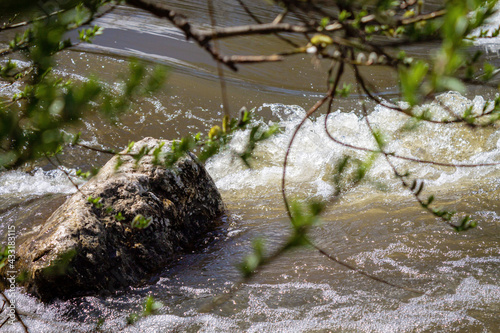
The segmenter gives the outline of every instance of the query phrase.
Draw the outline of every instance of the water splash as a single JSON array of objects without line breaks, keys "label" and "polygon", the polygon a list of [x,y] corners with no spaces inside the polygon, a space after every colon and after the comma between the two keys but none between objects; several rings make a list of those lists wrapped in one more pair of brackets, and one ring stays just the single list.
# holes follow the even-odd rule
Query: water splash
[{"label": "water splash", "polygon": [[[409,117],[381,106],[376,106],[369,116],[372,126],[381,130],[388,143],[386,150],[402,156],[421,160],[455,164],[475,164],[500,162],[500,130],[492,128],[471,130],[462,124],[452,124],[444,125],[425,122],[420,123],[413,131],[406,130]],[[264,191],[276,191],[280,185],[284,155],[292,134],[307,112],[297,105],[265,104],[256,111],[258,112],[268,107],[277,118],[284,132],[267,141],[258,147],[252,169],[247,169],[234,155],[231,151],[225,151],[209,161],[207,168],[216,181],[219,188],[225,191],[242,189]],[[333,165],[347,154],[360,159],[366,158],[367,153],[350,149],[331,141],[325,133],[325,114],[305,122],[294,143],[288,164],[287,181],[292,189],[298,190],[311,189],[309,194],[325,196],[330,195],[333,189],[329,182],[333,172]],[[424,178],[430,180],[429,185],[436,186],[457,183],[465,179],[473,181],[498,178],[500,166],[469,168],[446,167],[429,164],[393,159],[400,173],[407,171],[415,178]],[[328,130],[337,139],[348,144],[376,150],[376,144],[368,128],[365,120],[358,110],[343,113],[339,110],[330,115],[327,121]],[[474,112],[479,113],[486,103],[480,95],[471,101],[457,93],[448,93],[439,96],[440,102],[450,107],[456,112],[462,112],[471,105]],[[396,185],[391,168],[381,155],[368,175],[372,179]],[[436,115],[448,115],[438,104],[431,104],[421,108],[428,108]],[[237,147],[242,138],[238,137],[232,145]]]},{"label": "water splash", "polygon": [[[15,195],[19,197],[32,196],[39,196],[51,193],[57,193],[68,194],[76,192],[76,189],[73,183],[69,180],[67,175],[62,170],[57,170],[45,171],[41,169],[35,169],[34,172],[28,173],[20,171],[8,171],[0,173],[0,196]],[[82,183],[82,181],[76,177],[73,177],[74,181],[78,183]],[[76,170],[67,170],[74,176]]]}]

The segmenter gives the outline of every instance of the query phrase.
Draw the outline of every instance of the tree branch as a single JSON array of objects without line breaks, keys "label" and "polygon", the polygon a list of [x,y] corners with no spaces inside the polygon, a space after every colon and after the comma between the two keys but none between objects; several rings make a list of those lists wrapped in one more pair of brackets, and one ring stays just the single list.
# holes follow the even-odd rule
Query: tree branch
[{"label": "tree branch", "polygon": [[283,61],[285,56],[276,54],[274,55],[265,56],[263,55],[251,55],[245,56],[247,55],[241,55],[225,56],[224,58],[234,63],[238,63],[242,64],[249,63],[273,62]]},{"label": "tree branch", "polygon": [[48,18],[65,12],[69,10],[70,9],[62,9],[49,14],[50,15],[46,15],[38,17],[32,20],[11,24],[6,23],[2,26],[0,27],[0,31],[4,31],[21,27],[29,25],[34,23],[35,22],[43,20]]},{"label": "tree branch", "polygon": [[446,10],[442,9],[444,10],[440,10],[425,14],[415,16],[410,18],[400,19],[397,24],[404,25],[408,25],[410,24],[429,20],[443,16],[446,14]]},{"label": "tree branch", "polygon": [[[69,27],[67,31],[71,31],[79,28],[85,25],[89,24],[94,20],[103,16],[113,11],[117,6],[115,3],[108,8],[101,12],[97,14],[93,13],[84,21],[76,25]],[[26,49],[30,42],[24,42],[16,46],[16,51],[10,48],[0,49],[0,57],[3,56],[14,53],[21,50]],[[78,44],[73,44],[66,47],[62,49],[58,50],[58,52],[70,47],[77,45]],[[44,19],[51,17],[53,15],[47,15],[39,20]],[[27,24],[33,23],[32,21],[28,21]],[[62,10],[67,12],[69,10]],[[70,8],[73,9],[75,8]],[[55,12],[58,13],[60,12]]]},{"label": "tree branch", "polygon": [[299,33],[305,33],[318,31],[315,28],[303,25],[295,25],[287,23],[261,23],[263,24],[247,25],[243,26],[227,27],[217,28],[212,31],[206,31],[200,32],[200,36],[210,39],[216,39],[257,34],[268,34],[284,32]]},{"label": "tree branch", "polygon": [[[237,0],[238,2],[249,16],[253,19],[256,23],[261,24],[263,23],[248,7],[243,0]],[[300,46],[299,45],[291,40],[287,38],[282,36],[278,33],[274,33],[275,36],[281,40],[287,43],[296,48]],[[288,11],[286,8],[273,22],[274,23],[281,23],[280,18],[283,19]]]},{"label": "tree branch", "polygon": [[414,293],[421,295],[425,293],[408,287],[398,285],[378,277],[368,273],[353,266],[330,254],[308,239],[307,240],[308,244],[310,245],[315,249],[322,255],[334,262],[346,268],[371,279],[390,286],[395,288],[402,289]]},{"label": "tree branch", "polygon": [[226,59],[220,55],[214,47],[209,43],[210,39],[206,34],[193,27],[183,15],[177,13],[173,10],[163,5],[150,3],[142,0],[126,0],[127,3],[133,6],[144,10],[160,18],[165,18],[167,19],[178,28],[183,31],[187,39],[192,39],[201,47],[205,49],[212,57],[216,61],[222,63],[234,71],[238,71],[234,63],[229,60],[231,59]]}]

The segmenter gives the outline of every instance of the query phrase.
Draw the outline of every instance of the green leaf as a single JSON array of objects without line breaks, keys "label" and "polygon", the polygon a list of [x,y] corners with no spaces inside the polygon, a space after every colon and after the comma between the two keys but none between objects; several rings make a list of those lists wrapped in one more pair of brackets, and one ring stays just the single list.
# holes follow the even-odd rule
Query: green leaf
[{"label": "green leaf", "polygon": [[141,214],[139,214],[135,216],[131,223],[131,227],[133,228],[140,229],[144,229],[148,227],[152,222],[152,217],[148,217],[148,218],[145,217]]},{"label": "green leaf", "polygon": [[470,229],[474,228],[477,226],[477,222],[470,219],[472,218],[468,215],[461,219],[459,226],[453,226],[453,227],[457,232],[466,231]]},{"label": "green leaf", "polygon": [[330,21],[331,20],[327,17],[323,17],[320,22],[320,27],[324,29],[329,23]]},{"label": "green leaf", "polygon": [[378,148],[382,151],[386,145],[386,141],[383,134],[380,130],[374,130],[372,134],[377,144]]},{"label": "green leaf", "polygon": [[464,83],[460,80],[456,78],[447,76],[444,76],[437,79],[436,90],[441,91],[456,91],[461,93],[465,93],[466,89]]},{"label": "green leaf", "polygon": [[352,84],[345,84],[344,82],[342,89],[337,89],[335,94],[341,97],[347,97],[350,95],[352,88]]},{"label": "green leaf", "polygon": [[5,266],[7,265],[10,252],[15,249],[14,248],[14,247],[9,245],[5,245],[2,248],[1,252],[0,250],[0,269]]},{"label": "green leaf", "polygon": [[103,208],[103,203],[101,201],[101,197],[93,198],[95,197],[89,196],[87,199],[88,202],[92,204],[95,208],[99,209]]},{"label": "green leaf", "polygon": [[399,70],[400,84],[404,99],[412,106],[417,105],[421,99],[421,93],[420,88],[428,72],[428,64],[422,61],[414,61],[409,67],[401,66],[400,65]]},{"label": "green leaf", "polygon": [[483,66],[483,74],[481,77],[484,81],[488,81],[492,78],[494,74],[497,70],[496,67],[488,62],[485,62]]},{"label": "green leaf", "polygon": [[127,318],[127,323],[128,325],[132,325],[136,323],[140,318],[140,316],[136,313],[131,313]]},{"label": "green leaf", "polygon": [[151,315],[157,311],[159,309],[163,307],[163,305],[161,302],[155,301],[153,297],[152,296],[148,296],[145,301],[144,303],[143,316],[147,316]]},{"label": "green leaf", "polygon": [[339,14],[338,20],[342,23],[343,22],[347,20],[351,15],[351,13],[346,11],[347,10],[342,10]]},{"label": "green leaf", "polygon": [[164,66],[158,66],[154,68],[153,72],[148,79],[146,86],[144,89],[144,93],[147,94],[151,94],[158,91],[163,85],[165,81],[168,74],[168,68]]},{"label": "green leaf", "polygon": [[245,257],[243,261],[239,266],[243,276],[247,278],[254,274],[258,268],[264,261],[264,256],[265,250],[264,243],[262,239],[257,239],[252,242],[253,252]]}]

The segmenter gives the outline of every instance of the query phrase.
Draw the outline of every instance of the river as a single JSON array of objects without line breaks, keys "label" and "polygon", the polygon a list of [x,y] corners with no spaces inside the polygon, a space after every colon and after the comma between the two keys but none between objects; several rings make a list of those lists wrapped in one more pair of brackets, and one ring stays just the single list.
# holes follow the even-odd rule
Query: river
[{"label": "river", "polygon": [[[253,239],[262,238],[271,250],[283,243],[290,231],[280,192],[283,157],[292,132],[306,112],[322,95],[326,81],[323,63],[319,69],[311,65],[311,56],[291,57],[287,62],[242,67],[237,73],[226,71],[230,110],[235,115],[242,105],[255,110],[256,122],[260,117],[280,123],[283,132],[258,147],[252,169],[248,169],[227,151],[214,156],[206,165],[221,192],[228,212],[221,227],[203,241],[199,250],[183,255],[147,284],[133,287],[108,297],[82,297],[44,305],[18,288],[10,293],[31,332],[93,332],[100,318],[104,319],[100,330],[107,332],[497,332],[500,326],[500,167],[456,168],[396,161],[398,168],[426,181],[425,192],[436,196],[436,204],[471,214],[478,222],[478,228],[459,234],[421,209],[410,194],[401,187],[381,157],[368,175],[371,181],[354,189],[329,208],[311,235],[316,243],[346,262],[392,283],[422,291],[423,295],[386,285],[345,269],[309,248],[289,252],[264,268],[248,283],[244,284],[228,301],[209,312],[201,311],[215,297],[227,291],[242,278],[236,266],[250,250]],[[93,44],[79,46],[58,56],[57,72],[63,77],[80,80],[93,73],[113,87],[120,72],[125,74],[129,55],[165,64],[171,68],[165,88],[154,96],[139,99],[115,127],[92,112],[76,130],[82,130],[84,142],[95,147],[123,147],[146,136],[172,140],[191,132],[205,132],[220,121],[222,114],[220,87],[214,64],[210,57],[166,22],[126,6],[122,6],[97,21],[106,30]],[[401,131],[407,121],[403,116],[382,107],[369,105],[370,119],[374,125],[384,129],[389,140],[389,149],[402,155],[451,163],[484,163],[500,161],[500,130],[496,128],[471,130],[464,126],[423,124],[413,132]],[[42,162],[32,172],[12,171],[0,173],[0,235],[6,235],[8,226],[15,225],[19,235],[37,231],[40,225],[75,189],[65,174]],[[329,179],[336,162],[346,153],[365,156],[329,141],[324,131],[324,114],[306,122],[292,150],[287,180],[288,194],[299,199],[328,198],[334,191]],[[375,146],[363,120],[360,102],[365,96],[352,95],[337,102],[328,121],[328,128],[345,142],[368,147]],[[268,54],[287,45],[273,38],[246,37],[236,41],[224,41],[221,49],[238,54]],[[440,96],[441,102],[457,110],[470,106],[479,111],[494,91],[470,87],[467,94],[449,93]],[[70,172],[102,166],[110,156],[86,150],[68,149],[61,157]],[[225,25],[248,24],[252,22],[234,0],[215,1],[218,22]],[[384,96],[391,97],[397,93],[396,77],[385,69],[374,67],[364,72]],[[204,0],[179,1],[167,1],[182,13],[203,25],[209,25]],[[142,302],[149,294],[164,305],[155,315],[141,319],[131,327],[126,325],[127,315],[141,310]],[[484,50],[493,63],[500,65],[499,38],[478,41],[474,47]],[[280,12],[265,1],[253,1],[251,6],[259,18],[268,21]],[[434,46],[422,44],[408,51],[417,56],[426,56]],[[0,94],[7,96],[15,93],[19,86],[0,86]],[[19,332],[21,327],[5,325],[1,332]]]}]

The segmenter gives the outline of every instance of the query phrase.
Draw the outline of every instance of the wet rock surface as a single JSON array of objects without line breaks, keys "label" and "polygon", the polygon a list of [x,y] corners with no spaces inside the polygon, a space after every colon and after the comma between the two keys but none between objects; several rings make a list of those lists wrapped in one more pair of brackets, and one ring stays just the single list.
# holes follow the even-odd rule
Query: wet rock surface
[{"label": "wet rock surface", "polygon": [[[197,240],[216,227],[224,209],[221,197],[213,181],[202,165],[192,156],[187,156],[176,162],[171,169],[154,164],[152,156],[145,156],[138,164],[131,156],[123,155],[111,159],[96,175],[54,212],[42,227],[39,233],[18,246],[17,271],[24,271],[27,278],[24,284],[29,292],[44,300],[109,292],[140,283],[170,263],[176,255],[195,245]],[[146,138],[136,143],[131,153],[138,152],[144,146],[151,148],[157,147],[161,141],[151,138]],[[162,151],[168,151],[170,143],[166,142]]]}]

